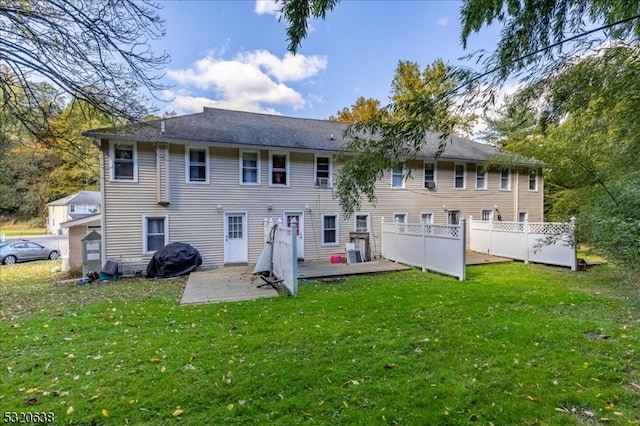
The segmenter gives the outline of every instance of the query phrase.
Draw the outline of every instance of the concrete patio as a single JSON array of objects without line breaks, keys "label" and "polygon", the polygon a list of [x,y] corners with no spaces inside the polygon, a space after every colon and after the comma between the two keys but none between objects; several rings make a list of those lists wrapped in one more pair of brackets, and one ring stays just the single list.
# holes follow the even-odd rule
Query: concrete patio
[{"label": "concrete patio", "polygon": [[[191,273],[181,299],[181,304],[192,304],[218,302],[250,300],[267,297],[275,297],[279,295],[278,291],[269,285],[257,287],[265,282],[258,276],[251,274],[255,265],[244,265],[240,266],[228,266],[206,271],[200,271]],[[351,275],[362,274],[388,273],[411,269],[410,266],[385,260],[378,260],[370,262],[354,264],[321,262],[300,262],[298,266],[298,279],[327,279]],[[466,259],[467,266],[493,263],[509,262],[513,260],[472,252],[467,252]]]}]

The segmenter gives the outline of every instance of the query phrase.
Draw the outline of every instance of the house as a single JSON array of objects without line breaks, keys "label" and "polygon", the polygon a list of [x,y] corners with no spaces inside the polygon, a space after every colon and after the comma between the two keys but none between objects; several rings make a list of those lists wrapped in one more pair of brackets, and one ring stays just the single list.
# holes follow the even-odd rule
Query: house
[{"label": "house", "polygon": [[83,218],[94,214],[100,212],[101,202],[101,195],[100,191],[79,191],[79,192],[46,204],[48,212],[47,219],[47,234],[59,234],[66,233],[65,229],[61,225],[63,222]]},{"label": "house", "polygon": [[[482,164],[497,152],[496,148],[455,136],[449,136],[446,149],[437,160],[433,157],[439,141],[436,134],[427,135],[424,155],[388,171],[377,186],[378,203],[374,206],[364,202],[360,211],[346,219],[335,196],[332,180],[341,166],[333,157],[345,142],[342,135],[348,124],[336,122],[207,108],[203,112],[154,121],[137,126],[95,130],[84,133],[95,141],[102,153],[102,259],[150,258],[156,250],[171,242],[187,242],[200,251],[204,268],[241,263],[255,263],[264,246],[263,223],[264,218],[282,219],[288,225],[294,218],[298,223],[298,258],[306,260],[329,260],[332,254],[344,252],[345,244],[355,237],[367,239],[373,257],[380,252],[380,224],[382,218],[404,222],[458,223],[461,216],[488,219],[540,221],[543,213],[543,181],[537,167],[483,171]],[[412,169],[412,179],[403,179],[406,168]]]}]

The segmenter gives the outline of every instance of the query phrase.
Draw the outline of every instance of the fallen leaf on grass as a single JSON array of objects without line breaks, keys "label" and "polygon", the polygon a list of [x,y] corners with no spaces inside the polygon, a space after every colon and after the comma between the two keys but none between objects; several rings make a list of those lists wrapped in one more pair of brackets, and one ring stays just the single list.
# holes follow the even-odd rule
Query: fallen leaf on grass
[{"label": "fallen leaf on grass", "polygon": [[102,415],[105,417],[109,417],[109,411],[106,409],[102,409]]},{"label": "fallen leaf on grass", "polygon": [[528,399],[531,401],[535,402],[539,402],[539,397],[535,396],[528,396]]},{"label": "fallen leaf on grass", "polygon": [[74,410],[73,406],[69,406],[66,412],[68,415],[72,414]]},{"label": "fallen leaf on grass", "polygon": [[394,369],[395,367],[396,366],[392,363],[389,363],[385,364],[384,368],[387,369]]},{"label": "fallen leaf on grass", "polygon": [[176,417],[177,416],[181,415],[184,411],[181,409],[176,409],[172,414],[172,416]]}]

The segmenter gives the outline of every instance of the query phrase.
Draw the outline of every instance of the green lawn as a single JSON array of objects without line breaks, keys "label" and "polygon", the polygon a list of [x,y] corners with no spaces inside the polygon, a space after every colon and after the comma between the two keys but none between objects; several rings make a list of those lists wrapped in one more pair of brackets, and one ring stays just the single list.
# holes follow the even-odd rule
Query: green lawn
[{"label": "green lawn", "polygon": [[0,402],[5,411],[53,413],[57,423],[134,425],[311,424],[369,425],[512,424],[560,425],[573,424],[640,424],[640,297],[638,285],[621,281],[612,266],[600,266],[585,272],[518,263],[468,268],[466,282],[417,270],[383,275],[351,277],[341,283],[301,282],[299,296],[231,303],[179,306],[184,280],[131,280],[71,287],[52,287],[48,272],[55,263],[48,261],[0,268],[2,287],[0,377]]},{"label": "green lawn", "polygon": [[46,228],[42,227],[34,227],[26,223],[9,224],[5,223],[0,223],[0,234],[5,234],[5,238],[12,238],[32,236],[42,235],[46,235]]}]

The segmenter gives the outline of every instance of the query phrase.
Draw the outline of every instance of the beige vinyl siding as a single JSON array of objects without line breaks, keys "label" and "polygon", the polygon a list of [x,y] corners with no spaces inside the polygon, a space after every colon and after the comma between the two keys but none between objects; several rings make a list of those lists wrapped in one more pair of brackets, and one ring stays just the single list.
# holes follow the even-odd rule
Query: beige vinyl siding
[{"label": "beige vinyl siding", "polygon": [[[346,218],[334,196],[335,189],[315,186],[314,163],[316,152],[289,152],[289,187],[269,187],[269,149],[260,150],[260,185],[240,185],[240,148],[207,146],[210,162],[208,184],[187,184],[185,180],[185,147],[181,145],[170,145],[169,171],[170,177],[169,204],[163,207],[157,203],[157,179],[156,156],[153,143],[138,142],[137,146],[138,160],[138,182],[115,182],[103,179],[105,202],[103,209],[106,237],[105,258],[151,258],[143,255],[143,215],[168,215],[169,241],[189,243],[199,250],[203,258],[203,267],[208,268],[224,265],[224,213],[246,213],[249,263],[255,263],[263,249],[263,222],[265,218],[282,219],[284,212],[301,212],[304,218],[304,260],[328,260],[333,253],[344,253],[344,248],[354,227],[354,217]],[[453,161],[437,161],[436,189],[425,189],[423,182],[423,160],[406,162],[405,168],[412,168],[412,176],[406,181],[405,188],[391,188],[389,170],[377,186],[378,201],[376,207],[364,201],[359,212],[370,214],[372,254],[380,254],[380,223],[382,216],[390,221],[394,212],[407,212],[409,222],[419,222],[421,212],[433,212],[435,223],[446,223],[446,208],[460,210],[462,216],[480,218],[481,211],[498,205],[504,220],[514,220],[515,193],[520,195],[519,205],[526,208],[532,221],[542,210],[542,180],[539,176],[537,192],[527,191],[528,179],[520,174],[519,191],[514,191],[515,173],[511,174],[512,182],[511,191],[500,191],[500,170],[492,170],[487,173],[487,190],[475,190],[475,163],[466,163],[466,189],[453,189]],[[339,214],[339,246],[322,246],[322,218],[323,214]],[[110,170],[108,144],[104,144],[103,157],[106,172]],[[333,162],[333,176],[339,172],[340,164]],[[222,205],[223,212],[218,212],[217,205]],[[271,211],[266,208],[270,203],[273,207]]]}]

